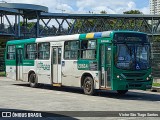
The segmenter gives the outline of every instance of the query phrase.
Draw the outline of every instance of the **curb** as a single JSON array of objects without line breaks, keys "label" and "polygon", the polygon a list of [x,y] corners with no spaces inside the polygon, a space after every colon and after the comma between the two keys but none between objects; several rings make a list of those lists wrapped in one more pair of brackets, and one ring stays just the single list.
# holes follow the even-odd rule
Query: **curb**
[{"label": "curb", "polygon": [[160,92],[160,87],[158,87],[152,86],[151,91],[154,92]]}]

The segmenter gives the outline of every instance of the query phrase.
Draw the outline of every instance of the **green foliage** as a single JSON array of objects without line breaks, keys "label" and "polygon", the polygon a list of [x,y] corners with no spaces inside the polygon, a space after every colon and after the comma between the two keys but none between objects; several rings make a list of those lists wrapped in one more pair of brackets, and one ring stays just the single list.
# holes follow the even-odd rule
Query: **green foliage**
[{"label": "green foliage", "polygon": [[152,86],[160,87],[160,83],[153,83]]},{"label": "green foliage", "polygon": [[6,76],[5,72],[0,72],[0,77],[5,77]]},{"label": "green foliage", "polygon": [[152,38],[153,42],[160,42],[160,36],[153,36],[153,40]]},{"label": "green foliage", "polygon": [[[144,25],[143,20],[139,20],[136,22],[136,26],[135,24],[135,20],[129,20],[128,24],[129,24],[131,28],[135,28],[133,27],[137,26],[137,28],[145,29],[146,27],[146,25]],[[137,10],[129,10],[131,11],[126,11],[122,13],[124,14],[143,14],[141,11]]]},{"label": "green foliage", "polygon": [[131,11],[126,11],[122,13],[124,14],[144,14],[138,10],[129,10]]},{"label": "green foliage", "polygon": [[99,13],[103,14],[107,14],[108,13],[104,10],[103,10]]},{"label": "green foliage", "polygon": [[[36,26],[37,23],[35,22],[28,22],[27,25],[23,22],[20,22],[20,25],[21,27],[24,26],[28,29],[30,29]],[[44,27],[41,25],[38,27],[42,29]]]},{"label": "green foliage", "polygon": [[4,48],[6,43],[7,42],[1,41],[0,42],[0,48]]},{"label": "green foliage", "polygon": [[[77,29],[81,29],[79,28],[83,27],[84,24],[86,28],[90,28],[91,27],[92,29],[95,24],[98,25],[95,27],[100,27],[101,26],[101,22],[96,20],[97,19],[90,19],[85,21],[81,20],[78,19],[76,22],[76,23],[74,28]],[[107,14],[108,13],[104,10],[99,13],[103,14]],[[89,13],[93,14],[92,13],[92,12],[89,11]],[[70,23],[73,24],[73,22]]]},{"label": "green foliage", "polygon": [[[137,19],[136,23],[135,20],[135,19],[108,19],[107,24],[104,23],[104,25],[100,19],[99,20],[95,19],[83,20],[85,21],[78,19],[76,22],[75,26],[73,27],[76,29],[81,30],[82,27],[83,29],[85,25],[85,28],[89,29],[94,27],[96,24],[96,29],[99,31],[106,29],[104,28],[115,29],[135,29],[135,25],[136,27],[137,28],[141,28],[137,30],[141,31],[145,31],[147,28],[146,24],[144,23],[142,19]],[[138,10],[131,10],[129,11],[122,12],[125,14],[144,14]],[[103,14],[107,14],[108,13],[104,10],[99,13]],[[73,22],[70,23],[73,24]],[[93,12],[88,12],[91,13]]]}]

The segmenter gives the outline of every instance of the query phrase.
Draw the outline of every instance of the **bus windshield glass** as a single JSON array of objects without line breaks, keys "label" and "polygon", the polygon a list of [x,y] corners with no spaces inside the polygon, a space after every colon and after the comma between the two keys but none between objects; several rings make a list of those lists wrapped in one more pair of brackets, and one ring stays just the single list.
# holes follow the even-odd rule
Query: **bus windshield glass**
[{"label": "bus windshield glass", "polygon": [[117,44],[117,53],[115,57],[115,64],[117,68],[129,70],[144,70],[150,68],[150,47],[149,45],[139,44],[128,44],[124,43],[126,44]]}]

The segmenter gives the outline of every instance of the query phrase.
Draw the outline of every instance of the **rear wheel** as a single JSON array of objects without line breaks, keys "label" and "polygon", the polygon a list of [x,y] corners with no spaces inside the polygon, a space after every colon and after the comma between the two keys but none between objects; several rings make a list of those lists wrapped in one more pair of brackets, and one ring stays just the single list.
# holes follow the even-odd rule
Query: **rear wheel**
[{"label": "rear wheel", "polygon": [[119,95],[123,95],[127,93],[129,91],[127,90],[117,90],[117,92]]},{"label": "rear wheel", "polygon": [[94,85],[93,78],[92,78],[88,76],[89,77],[87,77],[84,79],[83,88],[85,94],[88,95],[93,95],[95,91],[94,89]]},{"label": "rear wheel", "polygon": [[29,75],[29,79],[30,87],[33,87],[34,88],[38,86],[38,84],[36,78],[36,74],[34,73],[32,73]]}]

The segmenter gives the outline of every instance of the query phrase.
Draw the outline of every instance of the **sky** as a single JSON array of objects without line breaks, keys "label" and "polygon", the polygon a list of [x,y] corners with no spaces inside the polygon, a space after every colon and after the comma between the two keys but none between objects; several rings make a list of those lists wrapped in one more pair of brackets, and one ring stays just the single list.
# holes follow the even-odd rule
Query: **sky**
[{"label": "sky", "polygon": [[107,11],[108,14],[121,14],[125,11],[132,10],[139,10],[145,14],[149,14],[149,0],[3,0],[6,1],[8,3],[18,3],[35,4],[45,6],[46,6],[49,8],[49,12],[55,13],[59,12],[60,13],[64,12],[67,13],[76,13],[74,14],[83,13],[89,13],[90,10],[93,13],[101,13],[99,12],[103,10]]}]

